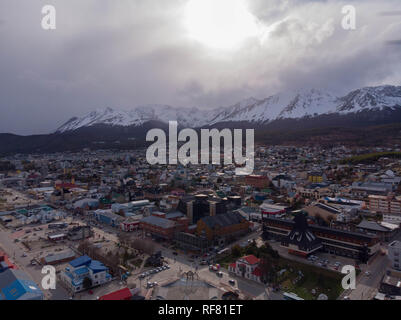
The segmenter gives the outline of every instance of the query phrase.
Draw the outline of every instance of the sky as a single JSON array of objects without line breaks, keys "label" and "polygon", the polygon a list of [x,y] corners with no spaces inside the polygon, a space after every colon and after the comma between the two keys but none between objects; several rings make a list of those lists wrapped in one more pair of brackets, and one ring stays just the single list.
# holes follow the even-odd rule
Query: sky
[{"label": "sky", "polygon": [[[401,0],[352,0],[346,1],[326,0],[0,0],[0,131],[26,135],[52,132],[73,116],[81,116],[93,110],[106,107],[127,110],[139,105],[154,104],[166,104],[179,107],[213,108],[232,105],[249,97],[261,99],[286,90],[317,88],[340,94],[362,87],[387,84],[401,85]],[[42,29],[42,8],[46,5],[53,5],[56,10],[56,30]],[[342,8],[346,5],[354,6],[356,14],[355,30],[345,30],[342,26],[343,17]]]}]

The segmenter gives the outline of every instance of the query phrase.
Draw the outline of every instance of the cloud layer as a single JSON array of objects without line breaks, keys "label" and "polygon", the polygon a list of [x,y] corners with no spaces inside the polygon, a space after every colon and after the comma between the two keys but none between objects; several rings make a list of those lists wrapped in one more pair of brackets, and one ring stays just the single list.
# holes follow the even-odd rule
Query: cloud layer
[{"label": "cloud layer", "polygon": [[[401,11],[400,0],[309,1],[305,0],[244,0],[259,26],[259,33],[243,41],[239,47],[227,50],[212,48],[191,38],[184,24],[186,0],[46,0],[1,0],[0,5],[0,131],[25,134],[50,132],[71,117],[102,107],[128,109],[135,105],[161,103],[177,106],[207,108],[231,104],[251,96],[263,98],[280,91],[305,87],[314,87],[328,89],[336,93],[368,85],[389,84],[400,84],[401,78],[401,23],[397,14]],[[57,31],[45,31],[41,29],[41,8],[46,4],[55,5],[57,12]],[[350,4],[356,7],[357,30],[347,31],[341,27],[343,5]]]}]

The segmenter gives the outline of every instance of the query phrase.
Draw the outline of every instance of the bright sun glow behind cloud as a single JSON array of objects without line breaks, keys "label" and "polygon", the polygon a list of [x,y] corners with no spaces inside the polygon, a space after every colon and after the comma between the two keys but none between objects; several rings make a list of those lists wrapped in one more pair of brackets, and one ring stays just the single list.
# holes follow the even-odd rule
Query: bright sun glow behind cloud
[{"label": "bright sun glow behind cloud", "polygon": [[246,39],[258,35],[259,30],[256,18],[249,12],[243,0],[189,0],[186,8],[185,19],[186,26],[190,37],[209,47],[220,49],[231,49],[237,47]]}]

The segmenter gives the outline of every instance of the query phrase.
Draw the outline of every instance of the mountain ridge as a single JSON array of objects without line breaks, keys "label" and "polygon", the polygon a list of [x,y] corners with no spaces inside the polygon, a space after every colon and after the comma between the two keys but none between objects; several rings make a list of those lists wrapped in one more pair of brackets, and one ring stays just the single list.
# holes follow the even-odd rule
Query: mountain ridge
[{"label": "mountain ridge", "polygon": [[263,99],[247,98],[231,106],[205,110],[194,107],[190,108],[174,107],[167,105],[147,105],[139,106],[127,111],[115,110],[109,107],[95,110],[81,117],[73,117],[57,129],[54,133],[63,133],[81,128],[100,124],[114,126],[140,126],[149,121],[158,121],[166,123],[175,119],[182,126],[194,128],[213,125],[224,122],[248,122],[259,125],[282,119],[300,119],[306,117],[314,117],[326,114],[341,114],[354,113],[369,110],[380,110],[386,108],[401,108],[401,86],[385,85],[374,87],[365,87],[351,91],[343,96],[338,97],[329,92],[318,89],[311,89],[286,92],[273,95]]}]

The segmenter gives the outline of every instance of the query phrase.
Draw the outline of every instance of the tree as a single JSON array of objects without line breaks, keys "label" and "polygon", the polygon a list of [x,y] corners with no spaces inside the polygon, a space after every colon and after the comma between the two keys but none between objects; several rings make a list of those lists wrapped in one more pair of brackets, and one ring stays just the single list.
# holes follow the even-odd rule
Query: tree
[{"label": "tree", "polygon": [[236,245],[232,247],[231,252],[232,256],[235,258],[237,258],[241,256],[242,254],[242,250],[240,246],[238,245]]}]

